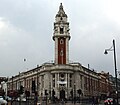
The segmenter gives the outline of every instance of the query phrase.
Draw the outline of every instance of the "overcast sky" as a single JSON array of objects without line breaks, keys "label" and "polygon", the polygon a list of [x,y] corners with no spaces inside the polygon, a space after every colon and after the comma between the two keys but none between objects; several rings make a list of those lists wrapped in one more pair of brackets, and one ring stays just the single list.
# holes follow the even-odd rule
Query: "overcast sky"
[{"label": "overcast sky", "polygon": [[[69,57],[71,61],[80,63],[86,67],[90,64],[90,68],[95,70],[98,72],[104,71],[109,72],[114,76],[114,71],[113,52],[109,52],[109,55],[104,55],[104,49],[112,47],[112,40],[115,39],[116,46],[117,66],[118,72],[120,67],[120,5],[120,0],[0,0],[0,76],[10,76],[15,75],[21,72],[35,68],[37,66],[49,61],[54,60],[54,41],[52,40],[53,32],[53,23],[55,20],[55,16],[58,12],[60,3],[63,3],[63,5],[65,12],[68,16],[68,20],[70,24],[70,31],[71,39],[69,43],[70,45],[69,49],[70,53]],[[25,57],[26,61],[23,60]]]}]

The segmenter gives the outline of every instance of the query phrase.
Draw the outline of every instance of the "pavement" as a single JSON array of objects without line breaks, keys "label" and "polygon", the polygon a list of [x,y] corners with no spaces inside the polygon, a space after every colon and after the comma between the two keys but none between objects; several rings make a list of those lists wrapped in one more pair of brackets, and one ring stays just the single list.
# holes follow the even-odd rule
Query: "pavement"
[{"label": "pavement", "polygon": [[[92,105],[92,103],[90,102],[83,102],[77,103],[73,103],[69,101],[67,103],[63,102],[65,103],[61,102],[57,103],[51,103],[47,102],[47,104],[44,100],[44,102],[41,103],[43,104],[36,104],[39,105]],[[13,104],[7,104],[10,105],[35,105],[33,100],[33,102],[32,102],[31,100],[31,103],[21,102],[22,103],[16,102],[11,103]],[[95,104],[98,105],[104,105],[103,101],[102,100],[99,104]]]},{"label": "pavement", "polygon": [[[55,103],[57,104],[47,104],[50,105],[92,105],[92,103],[63,103],[65,104],[59,103]],[[99,105],[105,105],[103,104],[96,104]],[[43,105],[44,105],[44,104],[43,103]]]},{"label": "pavement", "polygon": [[[51,103],[52,104],[49,103],[48,105],[91,105],[93,104],[88,102],[84,103],[86,102],[82,103],[76,103],[69,102],[65,103],[53,103],[55,104]],[[102,101],[100,102],[98,102],[100,103],[95,105],[104,105],[104,102]],[[43,105],[45,105],[44,103]]]}]

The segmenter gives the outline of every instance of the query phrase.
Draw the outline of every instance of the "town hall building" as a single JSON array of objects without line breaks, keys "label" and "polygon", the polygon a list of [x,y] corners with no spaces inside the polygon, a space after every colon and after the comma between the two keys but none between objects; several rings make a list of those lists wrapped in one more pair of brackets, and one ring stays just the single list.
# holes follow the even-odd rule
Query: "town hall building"
[{"label": "town hall building", "polygon": [[43,63],[40,67],[39,64],[36,68],[23,72],[22,72],[17,75],[11,77],[8,82],[8,90],[20,90],[20,86],[23,86],[24,90],[24,92],[27,91],[29,91],[30,95],[33,95],[35,93],[32,91],[36,91],[40,97],[44,97],[47,95],[48,97],[52,97],[53,95],[59,99],[64,98],[76,97],[81,96],[81,97],[100,96],[108,93],[108,88],[110,84],[108,80],[108,76],[102,75],[102,73],[98,73],[93,70],[90,70],[87,66],[87,68],[83,66],[79,63],[73,62],[69,62],[69,42],[71,37],[70,32],[68,17],[64,10],[62,3],[61,2],[58,12],[55,17],[54,28],[53,36],[54,46],[55,51],[54,62],[47,63]]}]

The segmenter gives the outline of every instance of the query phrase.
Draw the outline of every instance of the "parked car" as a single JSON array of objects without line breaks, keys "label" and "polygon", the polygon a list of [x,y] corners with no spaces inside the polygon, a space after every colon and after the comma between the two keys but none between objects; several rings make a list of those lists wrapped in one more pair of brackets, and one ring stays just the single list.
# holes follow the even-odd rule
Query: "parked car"
[{"label": "parked car", "polygon": [[4,97],[0,96],[0,105],[4,105],[2,104],[7,105],[7,101],[2,98]]},{"label": "parked car", "polygon": [[107,98],[104,102],[105,105],[113,105],[113,98]]},{"label": "parked car", "polygon": [[37,105],[41,105],[41,103],[39,102],[37,102]]},{"label": "parked car", "polygon": [[12,100],[12,98],[8,96],[5,96],[5,100],[10,101]]}]

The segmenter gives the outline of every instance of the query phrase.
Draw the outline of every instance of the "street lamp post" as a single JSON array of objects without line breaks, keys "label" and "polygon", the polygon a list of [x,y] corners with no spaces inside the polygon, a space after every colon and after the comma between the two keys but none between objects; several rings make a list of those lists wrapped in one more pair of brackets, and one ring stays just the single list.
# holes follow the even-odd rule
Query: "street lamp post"
[{"label": "street lamp post", "polygon": [[116,59],[116,55],[115,44],[115,40],[113,38],[113,46],[109,49],[105,49],[105,50],[104,54],[108,54],[108,51],[114,51],[114,62],[115,72],[115,76],[116,88],[116,93],[117,105],[119,104],[118,99],[118,87],[117,76],[117,72]]}]

